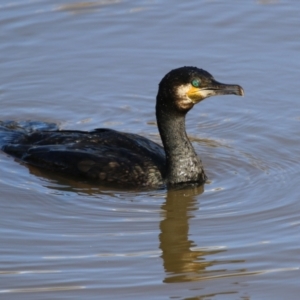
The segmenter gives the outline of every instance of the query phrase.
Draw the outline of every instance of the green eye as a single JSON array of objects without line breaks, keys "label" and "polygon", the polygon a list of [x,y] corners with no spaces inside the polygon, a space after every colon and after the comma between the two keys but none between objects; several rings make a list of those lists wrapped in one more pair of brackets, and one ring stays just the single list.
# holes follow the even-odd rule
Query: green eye
[{"label": "green eye", "polygon": [[193,79],[191,83],[193,87],[199,87],[201,84],[201,80],[199,79]]}]

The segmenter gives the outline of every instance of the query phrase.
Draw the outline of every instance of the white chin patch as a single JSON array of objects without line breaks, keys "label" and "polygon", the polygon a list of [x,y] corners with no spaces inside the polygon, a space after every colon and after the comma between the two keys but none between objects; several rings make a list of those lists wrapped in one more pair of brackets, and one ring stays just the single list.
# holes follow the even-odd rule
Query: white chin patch
[{"label": "white chin patch", "polygon": [[183,98],[187,97],[186,95],[190,88],[190,84],[185,84],[187,85],[181,85],[177,87],[177,94],[178,98]]},{"label": "white chin patch", "polygon": [[193,102],[187,95],[188,92],[190,88],[190,84],[185,84],[187,85],[181,85],[177,87],[177,97],[182,100],[180,101],[185,104],[193,103]]}]

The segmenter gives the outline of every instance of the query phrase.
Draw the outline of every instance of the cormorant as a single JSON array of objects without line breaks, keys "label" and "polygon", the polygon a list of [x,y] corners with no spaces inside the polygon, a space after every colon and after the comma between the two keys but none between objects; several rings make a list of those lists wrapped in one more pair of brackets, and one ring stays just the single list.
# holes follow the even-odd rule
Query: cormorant
[{"label": "cormorant", "polygon": [[217,95],[233,94],[242,96],[244,92],[241,86],[218,83],[207,71],[194,67],[182,67],[171,71],[160,81],[156,102],[156,115],[159,132],[163,143],[163,147],[152,141],[139,135],[131,133],[126,133],[104,128],[87,132],[81,131],[59,130],[54,124],[31,122],[0,122],[0,146],[3,151],[29,164],[50,170],[60,172],[98,181],[102,185],[111,185],[123,187],[147,187],[154,188],[166,186],[171,187],[182,185],[201,185],[207,180],[202,163],[195,151],[186,133],[185,126],[185,117],[188,111],[205,98]]}]

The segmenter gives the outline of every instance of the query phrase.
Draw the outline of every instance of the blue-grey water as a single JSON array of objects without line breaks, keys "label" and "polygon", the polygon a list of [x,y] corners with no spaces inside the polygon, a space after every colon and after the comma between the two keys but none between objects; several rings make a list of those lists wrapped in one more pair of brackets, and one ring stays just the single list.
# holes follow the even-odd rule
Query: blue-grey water
[{"label": "blue-grey water", "polygon": [[48,0],[0,0],[0,120],[32,120],[56,122],[61,128],[88,130],[105,127],[137,133],[159,142],[154,111],[158,82],[169,70],[185,65],[191,65],[206,69],[220,81],[240,84],[245,90],[245,98],[230,96],[207,99],[194,108],[187,116],[187,131],[205,167],[209,180],[203,189],[190,189],[182,191],[122,191],[101,188],[25,165],[0,152],[0,299],[187,299],[300,299],[300,107],[299,96],[300,60],[300,2],[284,0],[213,1],[105,0],[100,1]]}]

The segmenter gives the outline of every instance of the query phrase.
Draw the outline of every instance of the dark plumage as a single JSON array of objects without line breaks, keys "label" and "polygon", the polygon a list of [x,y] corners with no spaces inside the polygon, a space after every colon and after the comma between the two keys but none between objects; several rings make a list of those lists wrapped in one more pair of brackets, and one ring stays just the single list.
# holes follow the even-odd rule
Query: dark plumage
[{"label": "dark plumage", "polygon": [[119,132],[111,129],[98,129],[88,132],[78,131],[60,130],[53,124],[33,122],[0,122],[0,145],[3,151],[23,161],[33,165],[51,170],[99,181],[102,185],[112,185],[126,187],[145,187],[176,186],[180,184],[203,184],[206,178],[201,161],[196,154],[186,134],[185,127],[185,115],[195,104],[210,96],[229,94],[243,95],[243,89],[237,85],[225,85],[218,82],[206,71],[193,67],[184,67],[170,71],[160,82],[157,96],[156,109],[157,122],[164,148],[148,139],[135,134]]}]

